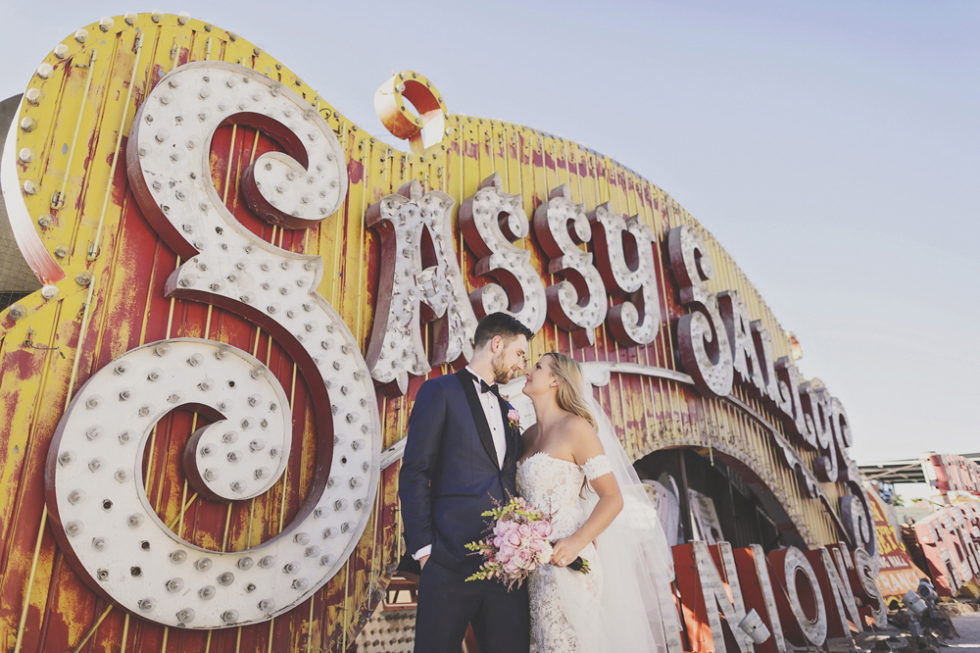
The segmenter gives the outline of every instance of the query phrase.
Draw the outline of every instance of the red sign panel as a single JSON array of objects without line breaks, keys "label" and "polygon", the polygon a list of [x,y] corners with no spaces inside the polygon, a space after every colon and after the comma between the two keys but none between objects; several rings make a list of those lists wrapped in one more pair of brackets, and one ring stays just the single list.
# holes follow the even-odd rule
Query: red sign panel
[{"label": "red sign panel", "polygon": [[931,455],[930,459],[935,473],[937,489],[944,494],[953,491],[967,492],[980,496],[980,465],[973,461],[958,455]]},{"label": "red sign panel", "polygon": [[980,580],[980,503],[972,503],[949,506],[916,523],[913,528],[917,542],[929,566],[929,572],[938,593],[945,596],[956,596],[963,584]]}]

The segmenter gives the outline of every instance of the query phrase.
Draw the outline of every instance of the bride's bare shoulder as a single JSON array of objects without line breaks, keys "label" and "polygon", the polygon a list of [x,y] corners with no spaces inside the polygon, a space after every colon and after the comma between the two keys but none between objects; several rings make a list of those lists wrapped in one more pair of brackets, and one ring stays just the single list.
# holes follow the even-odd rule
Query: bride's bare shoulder
[{"label": "bride's bare shoulder", "polygon": [[597,438],[596,430],[588,420],[580,416],[570,413],[566,416],[563,430],[566,436],[574,440]]},{"label": "bride's bare shoulder", "polygon": [[575,415],[570,415],[565,430],[565,440],[568,444],[573,458],[576,463],[581,464],[590,458],[603,452],[601,444],[595,427],[585,418]]}]

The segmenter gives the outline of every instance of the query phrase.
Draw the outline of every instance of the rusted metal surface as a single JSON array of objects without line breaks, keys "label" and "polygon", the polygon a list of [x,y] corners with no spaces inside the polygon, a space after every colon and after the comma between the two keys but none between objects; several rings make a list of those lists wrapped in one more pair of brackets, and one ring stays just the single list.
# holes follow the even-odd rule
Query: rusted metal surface
[{"label": "rusted metal surface", "polygon": [[[292,452],[281,480],[255,499],[223,503],[196,493],[181,464],[183,447],[207,416],[182,408],[157,423],[142,463],[146,495],[163,524],[194,545],[216,551],[240,551],[269,540],[287,528],[324,474],[333,448],[314,381],[283,338],[232,303],[167,295],[167,280],[193,253],[162,232],[161,220],[146,215],[128,182],[125,154],[137,109],[166,74],[187,62],[213,60],[243,65],[278,81],[303,97],[336,135],[346,164],[347,194],[338,211],[303,229],[287,229],[260,219],[247,203],[254,186],[244,171],[265,152],[290,148],[269,124],[246,120],[220,126],[210,140],[210,175],[219,199],[244,227],[274,247],[320,258],[324,270],[316,290],[339,313],[364,353],[374,324],[387,315],[384,236],[368,227],[368,209],[412,181],[472,210],[474,195],[490,177],[500,193],[516,196],[525,220],[547,205],[555,189],[563,187],[568,211],[584,220],[600,206],[653,234],[647,259],[656,288],[625,281],[589,316],[566,312],[547,320],[529,347],[532,360],[551,349],[569,353],[579,360],[609,363],[612,371],[597,395],[634,460],[666,447],[714,448],[751,469],[781,504],[808,545],[829,544],[843,538],[838,503],[848,492],[845,478],[819,484],[810,477],[820,450],[800,444],[778,410],[747,383],[735,382],[730,398],[699,395],[677,357],[677,320],[686,313],[670,270],[668,232],[683,225],[698,235],[715,264],[709,291],[736,290],[748,314],[771,334],[773,360],[791,353],[781,325],[724,249],[666,193],[617,162],[569,141],[517,125],[445,113],[445,104],[424,77],[405,84],[404,95],[422,114],[417,123],[400,97],[390,97],[385,109],[413,141],[413,152],[402,152],[367,135],[276,60],[242,38],[202,22],[170,15],[138,14],[91,25],[61,43],[29,81],[13,147],[16,182],[30,233],[57,273],[44,272],[59,291],[51,299],[35,293],[22,300],[22,314],[0,313],[0,586],[0,645],[6,650],[158,650],[163,651],[346,650],[383,595],[392,564],[400,558],[396,461],[381,470],[370,518],[347,564],[305,603],[262,624],[202,631],[166,627],[125,611],[86,583],[65,557],[44,502],[44,463],[64,408],[87,379],[129,350],[167,337],[205,338],[240,348],[266,364],[287,393],[292,413]],[[549,261],[559,250],[502,223],[500,237],[481,235],[453,209],[451,254],[474,301],[483,301],[482,288],[495,281],[510,292],[520,288],[544,308],[528,274],[522,282],[493,271],[488,249],[514,243],[547,288],[576,273],[549,273]],[[383,449],[403,438],[412,401],[425,377],[406,373],[404,386],[375,392]],[[646,315],[660,315],[651,332],[627,332],[628,320],[594,320],[599,313],[621,316],[626,301],[642,303]],[[626,243],[618,259],[597,261],[607,279],[624,278],[639,264]],[[445,120],[433,145],[426,147],[414,127],[436,116]],[[443,331],[424,323],[419,334],[430,363]],[[438,363],[428,375],[446,373],[452,366]],[[639,368],[666,370],[660,375],[637,373]],[[394,77],[385,88],[400,94]]]}]

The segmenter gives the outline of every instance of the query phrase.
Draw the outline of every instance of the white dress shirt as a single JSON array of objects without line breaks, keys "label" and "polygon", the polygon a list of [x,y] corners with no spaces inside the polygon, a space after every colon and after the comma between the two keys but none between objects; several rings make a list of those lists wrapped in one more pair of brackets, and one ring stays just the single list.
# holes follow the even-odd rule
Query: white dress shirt
[{"label": "white dress shirt", "polygon": [[[480,381],[481,377],[467,365],[466,370],[472,375],[477,394],[487,420],[496,452],[498,468],[502,468],[503,463],[506,452],[506,436],[499,398],[491,392],[482,392]],[[431,544],[423,547],[413,554],[413,558],[417,560],[431,554]]]},{"label": "white dress shirt", "polygon": [[506,436],[500,402],[497,396],[490,392],[481,392],[480,376],[468,366],[464,369],[474,376],[474,383],[489,426],[497,457],[498,468],[502,468],[503,462],[506,452]]}]

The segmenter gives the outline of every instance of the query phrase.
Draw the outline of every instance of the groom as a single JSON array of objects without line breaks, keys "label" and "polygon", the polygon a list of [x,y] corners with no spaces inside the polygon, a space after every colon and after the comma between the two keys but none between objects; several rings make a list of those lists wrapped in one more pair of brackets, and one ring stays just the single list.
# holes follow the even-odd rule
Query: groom
[{"label": "groom", "polygon": [[399,479],[399,492],[408,550],[422,565],[419,587],[415,653],[458,653],[468,624],[472,623],[482,653],[523,653],[529,649],[529,612],[526,588],[508,592],[499,581],[465,581],[479,566],[482,560],[465,549],[465,544],[482,538],[486,525],[481,513],[516,495],[516,463],[521,453],[520,429],[507,418],[512,406],[499,397],[496,384],[509,382],[524,367],[528,339],[534,334],[515,318],[504,313],[493,313],[479,321],[474,337],[474,353],[468,366],[454,374],[430,379],[420,387],[409,421],[407,442]]}]

